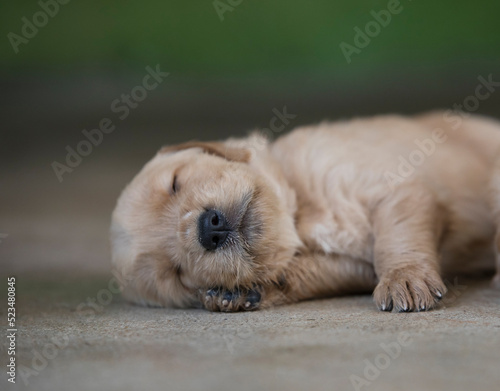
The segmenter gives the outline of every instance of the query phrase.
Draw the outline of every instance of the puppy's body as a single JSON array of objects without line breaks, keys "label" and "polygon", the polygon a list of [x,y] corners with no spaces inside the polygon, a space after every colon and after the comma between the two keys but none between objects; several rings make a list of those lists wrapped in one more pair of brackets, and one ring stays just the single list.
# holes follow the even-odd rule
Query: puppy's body
[{"label": "puppy's body", "polygon": [[[477,117],[463,120],[439,112],[410,119],[388,116],[301,128],[269,145],[254,137],[242,140],[230,140],[223,144],[191,144],[160,153],[123,193],[114,216],[114,262],[131,281],[125,289],[131,299],[166,305],[195,305],[200,302],[208,309],[228,311],[261,307],[300,300],[358,291],[374,291],[375,302],[381,310],[429,310],[447,292],[439,273],[464,272],[493,267],[495,260],[494,242],[500,218],[500,126],[495,122]],[[181,235],[183,216],[194,219],[186,225],[196,230],[194,222],[203,211],[214,208],[229,216],[231,243],[206,252],[195,236]],[[179,164],[204,171],[189,174],[184,194],[160,200],[155,210],[174,208],[169,222],[145,210],[148,196],[159,191],[152,182]],[[157,241],[136,237],[152,235],[161,241],[161,230],[172,233],[166,236],[177,243],[174,249]],[[137,225],[154,227],[154,234],[138,230]],[[234,217],[238,208],[243,209],[244,218]],[[132,215],[140,218],[141,224],[133,220]],[[497,234],[496,252],[500,246]]]},{"label": "puppy's body", "polygon": [[387,202],[392,221],[387,221],[393,234],[398,236],[398,205],[415,218],[427,208],[432,208],[432,219],[443,256],[442,263],[444,272],[468,271],[481,266],[481,256],[487,255],[491,263],[492,240],[495,227],[492,216],[489,191],[495,159],[500,152],[500,131],[487,121],[478,119],[467,120],[466,125],[455,132],[442,118],[441,113],[412,120],[395,117],[379,117],[373,120],[359,120],[299,129],[277,141],[272,147],[272,152],[297,196],[299,206],[297,228],[301,238],[310,247],[329,253],[338,253],[369,261],[373,259],[375,216]]}]

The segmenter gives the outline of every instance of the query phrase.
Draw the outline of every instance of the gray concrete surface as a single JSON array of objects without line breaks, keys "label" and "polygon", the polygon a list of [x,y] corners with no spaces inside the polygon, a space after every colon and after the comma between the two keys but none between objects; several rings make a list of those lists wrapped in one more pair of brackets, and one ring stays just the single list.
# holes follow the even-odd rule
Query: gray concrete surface
[{"label": "gray concrete surface", "polygon": [[269,390],[354,390],[353,375],[364,390],[497,390],[500,383],[500,292],[489,289],[487,282],[462,281],[452,286],[450,294],[440,309],[427,313],[391,314],[376,312],[369,296],[356,296],[301,303],[258,312],[227,314],[195,310],[152,309],[131,306],[110,292],[115,290],[106,278],[34,280],[18,278],[18,378],[15,387],[5,382],[4,370],[0,375],[0,389],[55,390]]}]

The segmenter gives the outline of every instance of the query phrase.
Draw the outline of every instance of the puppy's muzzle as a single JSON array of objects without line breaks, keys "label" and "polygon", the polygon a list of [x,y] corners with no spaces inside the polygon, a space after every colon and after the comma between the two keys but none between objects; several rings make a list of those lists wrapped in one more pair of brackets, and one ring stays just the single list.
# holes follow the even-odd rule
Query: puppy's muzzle
[{"label": "puppy's muzzle", "polygon": [[198,221],[199,241],[206,250],[214,250],[220,247],[224,244],[232,230],[224,215],[220,212],[214,209],[210,209],[201,214]]}]

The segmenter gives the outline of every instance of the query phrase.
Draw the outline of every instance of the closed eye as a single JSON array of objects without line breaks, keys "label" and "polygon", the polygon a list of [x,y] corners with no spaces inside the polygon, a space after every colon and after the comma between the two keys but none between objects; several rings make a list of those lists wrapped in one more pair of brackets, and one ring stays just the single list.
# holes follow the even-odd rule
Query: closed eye
[{"label": "closed eye", "polygon": [[174,175],[174,177],[172,183],[172,188],[171,188],[173,193],[177,193],[177,192],[179,189],[177,181],[177,175]]}]

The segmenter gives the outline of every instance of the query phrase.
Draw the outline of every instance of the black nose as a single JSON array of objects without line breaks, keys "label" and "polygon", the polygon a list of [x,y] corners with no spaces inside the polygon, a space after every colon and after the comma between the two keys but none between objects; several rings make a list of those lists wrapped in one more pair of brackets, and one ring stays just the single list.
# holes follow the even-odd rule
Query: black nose
[{"label": "black nose", "polygon": [[226,240],[231,229],[227,221],[220,211],[212,209],[201,214],[198,221],[199,239],[200,242],[203,247],[208,250],[214,250],[223,245]]}]

